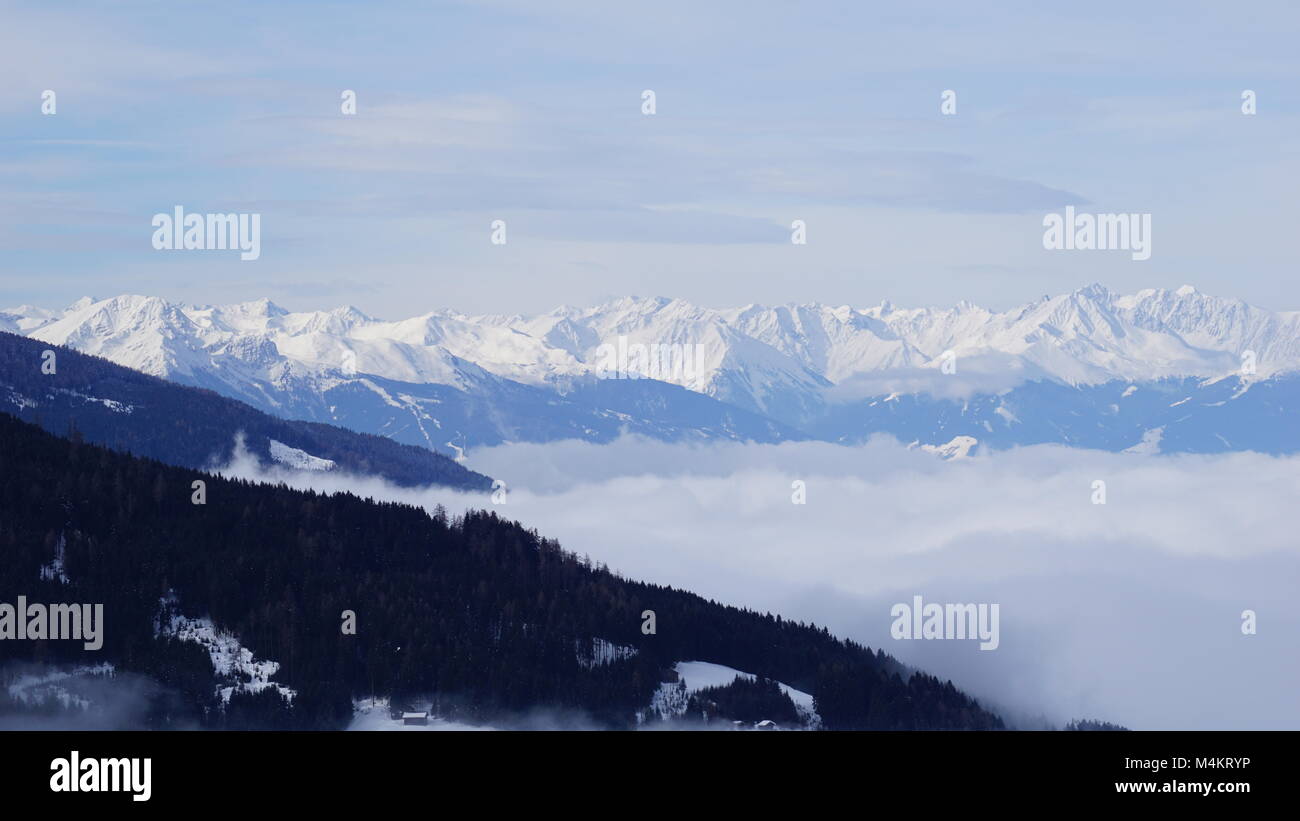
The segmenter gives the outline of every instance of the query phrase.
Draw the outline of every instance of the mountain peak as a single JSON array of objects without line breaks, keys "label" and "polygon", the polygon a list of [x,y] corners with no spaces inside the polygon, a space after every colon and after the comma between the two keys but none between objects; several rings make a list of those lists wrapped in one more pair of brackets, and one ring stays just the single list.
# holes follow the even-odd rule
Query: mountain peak
[{"label": "mountain peak", "polygon": [[373,318],[351,305],[345,305],[334,309],[330,313],[337,317],[368,322],[374,321]]},{"label": "mountain peak", "polygon": [[1083,296],[1095,300],[1107,300],[1114,296],[1114,292],[1099,282],[1095,282],[1078,289],[1073,294]]},{"label": "mountain peak", "polygon": [[274,303],[266,296],[259,299],[232,304],[220,310],[224,313],[231,312],[250,317],[262,317],[266,318],[287,316],[289,311]]}]

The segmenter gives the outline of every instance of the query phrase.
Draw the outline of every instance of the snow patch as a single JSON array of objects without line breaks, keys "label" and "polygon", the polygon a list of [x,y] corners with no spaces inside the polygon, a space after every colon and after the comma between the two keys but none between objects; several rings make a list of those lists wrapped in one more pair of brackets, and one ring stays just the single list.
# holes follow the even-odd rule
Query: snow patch
[{"label": "snow patch", "polygon": [[580,640],[575,640],[575,652],[578,663],[581,667],[588,669],[606,665],[636,656],[639,651],[634,647],[616,645],[601,638],[592,638],[589,644],[585,643]]},{"label": "snow patch", "polygon": [[209,618],[189,618],[179,614],[178,601],[173,594],[160,599],[160,611],[155,623],[155,635],[198,644],[207,650],[217,677],[224,681],[215,688],[222,702],[228,704],[234,692],[258,693],[269,687],[275,688],[284,699],[292,701],[297,692],[269,679],[279,671],[279,662],[265,660],[257,661],[252,651],[242,646],[234,634],[217,628]]},{"label": "snow patch", "polygon": [[1005,420],[1008,425],[1015,423],[1020,423],[1018,417],[1004,405],[999,405],[994,412]]},{"label": "snow patch", "polygon": [[69,579],[66,574],[65,561],[65,555],[66,539],[64,534],[60,533],[55,556],[51,561],[40,568],[39,575],[41,580],[48,581],[57,581],[62,584],[69,584]]},{"label": "snow patch", "polygon": [[401,718],[393,718],[389,700],[385,698],[354,700],[354,716],[346,730],[351,731],[489,731],[497,729],[489,726],[471,725],[432,716],[428,717],[428,723],[424,725],[406,725]]},{"label": "snow patch", "polygon": [[[680,717],[685,714],[691,694],[704,689],[729,685],[739,676],[751,681],[756,679],[756,675],[715,663],[698,661],[677,662],[674,669],[678,676],[678,681],[661,683],[646,710],[638,714],[639,724],[652,715],[664,718]],[[821,725],[821,720],[815,709],[813,696],[777,681],[779,687],[793,702],[806,727],[817,730]]]},{"label": "snow patch", "polygon": [[1124,450],[1123,452],[1132,454],[1149,455],[1160,453],[1160,443],[1163,437],[1164,426],[1151,429],[1145,431],[1140,442]]},{"label": "snow patch", "polygon": [[973,437],[965,435],[958,435],[944,445],[920,445],[919,449],[925,452],[935,454],[947,460],[969,458],[971,452],[978,444],[978,440]]},{"label": "snow patch", "polygon": [[291,447],[271,438],[269,444],[270,453],[273,460],[293,469],[315,471],[327,471],[336,467],[336,463],[330,460],[313,456],[302,450]]}]

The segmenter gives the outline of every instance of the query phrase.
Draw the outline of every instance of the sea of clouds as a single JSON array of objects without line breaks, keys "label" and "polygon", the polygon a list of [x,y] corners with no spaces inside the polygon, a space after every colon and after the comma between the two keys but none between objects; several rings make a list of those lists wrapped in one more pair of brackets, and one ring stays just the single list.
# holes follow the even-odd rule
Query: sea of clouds
[{"label": "sea of clouds", "polygon": [[[882,437],[855,448],[822,443],[672,445],[626,436],[612,444],[515,444],[473,451],[467,465],[507,483],[503,501],[440,489],[407,489],[333,473],[295,474],[266,469],[244,453],[222,471],[230,475],[448,508],[490,507],[631,578],[678,586],[716,600],[813,622],[949,679],[1024,727],[1095,717],[1137,729],[1300,729],[1300,607],[1294,596],[1300,569],[1293,500],[1300,498],[1300,458],[1252,454],[1151,456],[1035,446],[949,462]],[[977,641],[893,640],[890,607],[918,595],[937,603],[998,603],[1001,646],[981,652]],[[1242,634],[1242,611],[1257,613],[1257,635]],[[1094,504],[1096,480],[1106,482],[1106,504]],[[795,481],[804,482],[806,504],[793,504]]]}]

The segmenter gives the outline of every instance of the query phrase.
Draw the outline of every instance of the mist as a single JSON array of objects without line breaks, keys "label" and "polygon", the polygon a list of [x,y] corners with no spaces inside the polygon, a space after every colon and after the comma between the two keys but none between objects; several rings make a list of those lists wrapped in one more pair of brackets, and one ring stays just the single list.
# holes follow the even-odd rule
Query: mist
[{"label": "mist", "polygon": [[[63,665],[13,661],[0,667],[0,731],[112,730],[122,731],[151,729],[150,715],[161,709],[182,710],[183,703],[178,692],[147,676],[113,669],[112,665]],[[169,725],[170,729],[197,729],[197,724],[185,719]]]},{"label": "mist", "polygon": [[[1300,617],[1292,592],[1300,571],[1300,549],[1293,540],[1291,506],[1300,488],[1300,459],[1252,454],[1150,456],[1037,445],[950,462],[881,437],[854,448],[822,443],[674,445],[627,436],[607,446],[577,442],[508,445],[472,452],[467,465],[507,483],[496,499],[437,488],[409,489],[335,473],[305,474],[266,469],[244,452],[222,471],[229,475],[462,511],[473,507],[492,508],[631,578],[689,589],[708,598],[817,623],[953,682],[1010,718],[1039,716],[1059,725],[1073,718],[1095,718],[1138,729],[1300,729],[1300,661],[1294,652]],[[890,608],[917,595],[932,603],[999,603],[1002,627],[998,649],[983,652],[973,640],[892,640]],[[1257,634],[1243,634],[1242,614],[1256,612]],[[1095,504],[1102,481],[1106,503]],[[799,481],[806,503],[796,504]]]}]

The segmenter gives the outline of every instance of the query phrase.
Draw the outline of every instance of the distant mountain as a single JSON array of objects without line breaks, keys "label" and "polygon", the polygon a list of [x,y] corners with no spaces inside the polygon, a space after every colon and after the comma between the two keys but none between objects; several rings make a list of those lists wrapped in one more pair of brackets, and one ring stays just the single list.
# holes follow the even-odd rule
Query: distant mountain
[{"label": "distant mountain", "polygon": [[[833,637],[826,629],[719,604],[684,591],[631,581],[565,552],[557,543],[488,512],[471,512],[454,520],[413,507],[207,476],[207,504],[191,504],[192,472],[56,436],[0,412],[0,498],[5,515],[0,532],[0,586],[4,604],[93,602],[103,606],[99,650],[86,650],[83,641],[6,641],[0,675],[0,726],[31,718],[34,703],[61,696],[74,704],[79,727],[112,720],[92,693],[80,703],[72,681],[112,674],[110,682],[152,682],[133,689],[139,725],[151,728],[344,728],[361,699],[386,698],[392,706],[437,704],[440,716],[493,723],[524,714],[574,715],[586,726],[632,728],[663,704],[664,684],[680,681],[681,662],[703,662],[762,677],[761,687],[703,692],[696,707],[714,717],[754,720],[787,717],[829,729],[999,729],[1004,723],[949,683],[905,668],[885,654]],[[643,631],[649,611],[657,629]]]},{"label": "distant mountain", "polygon": [[829,407],[821,418],[809,422],[808,431],[813,437],[846,444],[859,443],[883,431],[905,442],[942,445],[957,437],[973,439],[985,447],[1001,449],[1022,445],[1055,444],[1110,451],[1215,453],[1247,450],[1275,454],[1300,452],[1300,375],[1278,375],[1261,381],[1235,376],[1214,380],[1195,378],[1168,378],[1135,383],[1116,381],[1093,385],[1072,386],[1050,381],[1032,381],[999,393],[944,399],[921,393],[893,394]]},{"label": "distant mountain", "polygon": [[[275,415],[333,423],[450,453],[487,444],[572,438],[606,441],[624,431],[665,439],[725,439],[773,442],[806,438],[853,442],[875,432],[936,446],[964,434],[996,446],[1045,441],[1128,449],[1154,429],[1183,422],[1141,401],[1119,403],[1122,421],[1108,418],[1114,390],[1180,384],[1195,408],[1227,408],[1196,414],[1195,433],[1162,438],[1162,449],[1239,449],[1260,438],[1249,425],[1271,413],[1252,386],[1270,384],[1284,397],[1300,374],[1300,312],[1273,312],[1185,287],[1121,295],[1094,285],[999,313],[963,303],[949,309],[804,305],[705,309],[680,300],[624,298],[591,308],[563,308],[537,316],[471,316],[442,310],[395,322],[373,319],[352,308],[292,314],[265,300],[220,307],[193,307],[137,296],[82,300],[60,313],[24,306],[0,314],[0,327],[105,357],[137,370],[237,397]],[[614,361],[626,370],[649,379],[608,378]],[[900,420],[894,410],[922,406],[928,409]],[[970,402],[988,412],[964,415]],[[914,400],[884,407],[903,396]]]},{"label": "distant mountain", "polygon": [[[382,477],[400,485],[440,485],[479,492],[490,488],[491,480],[436,452],[335,426],[282,419],[210,391],[183,386],[66,348],[0,331],[0,409],[51,431],[186,468],[207,469],[229,462],[239,437],[247,451],[267,464],[298,470],[331,470]],[[54,351],[53,373],[46,373],[44,351]]]},{"label": "distant mountain", "polygon": [[[523,332],[428,316],[397,323],[377,323],[352,308],[312,314],[290,314],[265,300],[220,308],[189,308],[153,298],[126,296],[101,301],[83,300],[58,315],[27,308],[0,315],[0,320],[38,339],[68,346],[177,383],[211,389],[278,416],[337,424],[450,454],[509,441],[548,441],[573,438],[604,442],[629,432],[667,440],[727,439],[772,442],[804,437],[788,425],[673,384],[654,380],[594,380],[566,354],[547,352]],[[540,357],[549,378],[535,378],[502,362]],[[453,353],[479,347],[499,371],[526,379],[510,379]]]}]

